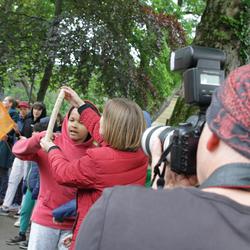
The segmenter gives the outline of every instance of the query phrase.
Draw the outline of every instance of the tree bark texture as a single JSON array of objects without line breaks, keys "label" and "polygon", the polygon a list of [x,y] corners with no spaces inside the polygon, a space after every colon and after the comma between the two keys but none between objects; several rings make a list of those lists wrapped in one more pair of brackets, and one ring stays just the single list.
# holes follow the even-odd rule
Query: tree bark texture
[{"label": "tree bark texture", "polygon": [[[250,10],[246,8],[246,2],[239,0],[207,0],[207,4],[205,10],[203,14],[200,22],[197,28],[196,35],[193,44],[198,45],[209,47],[217,48],[223,50],[226,54],[226,58],[225,67],[226,73],[243,64],[247,63],[245,59],[241,55],[240,51],[242,48],[242,42],[239,38],[239,32],[241,32],[239,23],[243,15],[247,13],[243,13]],[[239,28],[236,26],[239,25]]]},{"label": "tree bark texture", "polygon": [[48,38],[47,43],[48,48],[49,46],[49,52],[47,64],[45,67],[43,77],[40,83],[40,85],[37,96],[37,100],[40,101],[44,101],[45,96],[50,83],[50,80],[53,73],[53,69],[55,61],[56,55],[56,51],[58,39],[59,38],[58,29],[60,22],[59,16],[61,15],[62,9],[62,1],[64,0],[56,0],[55,7],[55,15]]}]

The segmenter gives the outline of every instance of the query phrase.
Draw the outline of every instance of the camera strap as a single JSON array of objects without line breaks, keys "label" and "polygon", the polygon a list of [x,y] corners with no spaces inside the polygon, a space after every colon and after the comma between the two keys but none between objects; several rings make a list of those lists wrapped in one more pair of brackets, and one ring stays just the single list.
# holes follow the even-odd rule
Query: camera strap
[{"label": "camera strap", "polygon": [[224,165],[213,172],[207,180],[199,186],[200,189],[212,187],[219,187],[236,189],[240,189],[249,190],[250,192],[250,164],[248,163],[231,163],[233,164],[228,164]]},{"label": "camera strap", "polygon": [[[158,174],[159,178],[157,181],[157,188],[163,188],[165,184],[165,175],[166,167],[168,162],[167,160],[167,156],[169,153],[173,144],[172,141],[162,154],[158,162],[154,167],[154,174],[153,178],[151,182],[151,186],[152,186]],[[161,173],[160,168],[160,167],[162,163],[164,163],[163,170]]]}]

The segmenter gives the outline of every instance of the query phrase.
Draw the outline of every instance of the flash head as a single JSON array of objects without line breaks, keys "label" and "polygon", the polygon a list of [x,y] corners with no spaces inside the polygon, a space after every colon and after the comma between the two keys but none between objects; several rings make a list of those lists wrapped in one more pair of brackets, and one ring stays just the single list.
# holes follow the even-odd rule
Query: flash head
[{"label": "flash head", "polygon": [[184,93],[186,102],[190,104],[194,103],[200,106],[208,106],[211,101],[211,97],[216,87],[218,87],[224,79],[224,72],[223,68],[226,58],[225,53],[218,49],[199,46],[192,45],[184,48],[181,48],[171,53],[170,62],[170,69],[173,71],[183,71],[184,89]]},{"label": "flash head", "polygon": [[220,65],[223,66],[225,62],[226,57],[224,52],[218,49],[199,46],[191,45],[193,46],[189,46],[182,48],[181,48],[171,53],[170,66],[171,71],[178,71],[176,70],[184,71],[190,68],[193,68],[198,66],[198,62],[205,59],[206,63],[210,63],[209,62],[212,64],[208,66],[218,68],[220,69]]}]

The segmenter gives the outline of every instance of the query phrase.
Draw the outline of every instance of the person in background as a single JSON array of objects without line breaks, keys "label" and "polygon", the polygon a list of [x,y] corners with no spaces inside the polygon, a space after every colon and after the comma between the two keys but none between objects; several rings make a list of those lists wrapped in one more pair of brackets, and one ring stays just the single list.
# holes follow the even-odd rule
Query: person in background
[{"label": "person in background", "polygon": [[[11,167],[14,159],[14,155],[12,154],[11,149],[13,145],[16,140],[15,135],[15,131],[13,128],[0,142],[0,194],[0,203],[2,204],[4,199],[8,184],[8,179],[9,173],[8,175],[9,170]],[[17,124],[18,118],[18,111],[16,110],[17,104],[16,100],[12,97],[8,96],[4,98],[3,103],[13,121]]]},{"label": "person in background", "polygon": [[19,117],[17,122],[18,130],[20,131],[20,135],[23,128],[25,120],[29,117],[30,107],[29,103],[25,101],[20,101],[18,104],[19,113]]},{"label": "person in background", "polygon": [[58,115],[56,121],[56,132],[61,132],[63,120],[63,117],[61,113],[58,113]]},{"label": "person in background", "polygon": [[[40,181],[40,190],[36,205],[33,211],[31,228],[29,240],[28,249],[32,250],[36,249],[43,250],[54,249],[65,250],[66,248],[63,243],[63,239],[70,234],[71,234],[74,222],[74,219],[70,218],[65,219],[62,223],[54,223],[52,211],[59,206],[75,198],[76,190],[73,188],[66,187],[58,184],[52,174],[50,167],[47,153],[40,147],[40,139],[46,134],[42,132],[32,136],[31,138],[19,140],[13,147],[13,153],[19,158],[23,160],[29,160],[34,161],[39,165]],[[72,107],[64,120],[62,128],[62,133],[54,133],[54,143],[64,151],[63,157],[70,161],[74,161],[86,154],[87,149],[94,146],[93,141],[85,126],[79,121],[80,117],[76,109]]]},{"label": "person in background", "polygon": [[[39,193],[40,181],[39,174],[39,170],[38,166],[36,162],[28,161],[29,167],[29,168],[28,172],[26,176],[24,176],[23,185],[23,190],[24,198],[22,203],[20,215],[20,219],[19,234],[11,239],[6,241],[7,245],[12,245],[23,244],[21,245],[23,249],[28,247],[28,243],[26,240],[26,233],[30,223],[30,218],[37,198]],[[33,135],[47,129],[48,124],[44,123],[36,123],[33,128]]]},{"label": "person in background", "polygon": [[[28,163],[27,161],[23,161],[17,158],[15,158],[13,163],[9,177],[7,190],[4,198],[2,206],[0,208],[0,215],[8,215],[15,196],[17,190],[20,182],[25,174],[27,173]],[[21,134],[22,136],[21,132],[23,128],[25,120],[28,118],[29,110],[29,106],[28,102],[22,101],[20,101],[18,105],[19,112],[19,116],[17,122],[18,133],[16,134],[18,138]]]},{"label": "person in background", "polygon": [[30,117],[24,121],[23,127],[21,131],[22,136],[27,137],[25,138],[29,138],[32,136],[33,128],[33,127],[35,123],[39,123],[42,118],[46,117],[46,113],[47,113],[45,104],[41,102],[35,102],[32,106],[30,114]]},{"label": "person in background", "polygon": [[[151,127],[152,123],[151,117],[149,113],[148,112],[143,110],[144,120],[145,118],[146,124],[146,128],[147,128]],[[151,181],[151,167],[149,163],[147,171],[147,176],[145,185],[146,187],[150,187]]]},{"label": "person in background", "polygon": [[[199,140],[197,155],[197,175],[200,186],[199,188],[189,187],[183,187],[161,190],[144,189],[137,187],[119,187],[106,190],[103,195],[91,209],[85,221],[82,225],[76,243],[76,250],[114,250],[141,249],[145,250],[158,249],[169,249],[174,250],[195,249],[212,250],[217,249],[238,250],[248,250],[250,245],[250,114],[250,64],[238,68],[230,73],[224,83],[216,89],[206,115],[206,123]],[[162,150],[161,142],[157,140],[152,151],[153,162],[157,162],[161,156]],[[185,176],[181,176],[170,181],[175,181],[175,185],[186,183],[191,179]]]},{"label": "person in background", "polygon": [[53,175],[55,179],[59,184],[78,188],[77,211],[77,220],[70,249],[74,249],[74,242],[80,226],[90,208],[101,195],[104,188],[116,185],[126,185],[130,184],[139,185],[145,185],[148,162],[148,159],[140,148],[140,139],[145,127],[145,122],[142,110],[137,104],[124,98],[117,98],[109,100],[106,104],[102,116],[97,113],[92,105],[81,100],[77,93],[68,87],[62,87],[65,92],[65,97],[74,107],[78,108],[78,113],[80,116],[80,122],[85,125],[95,141],[99,143],[100,147],[87,150],[86,155],[75,161],[70,161],[64,158],[65,150],[57,146],[51,141],[46,141],[44,137],[41,141],[41,145],[48,153],[49,164]]},{"label": "person in background", "polygon": [[150,115],[147,111],[143,110],[144,120],[145,118],[146,124],[146,128],[147,128],[151,127],[152,123],[152,120]]}]

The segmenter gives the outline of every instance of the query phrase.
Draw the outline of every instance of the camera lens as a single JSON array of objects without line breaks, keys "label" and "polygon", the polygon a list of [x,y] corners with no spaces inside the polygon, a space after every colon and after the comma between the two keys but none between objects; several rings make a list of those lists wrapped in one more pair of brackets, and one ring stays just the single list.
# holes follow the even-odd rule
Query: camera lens
[{"label": "camera lens", "polygon": [[151,152],[153,144],[157,137],[160,139],[162,147],[163,147],[163,151],[168,147],[170,143],[170,139],[174,131],[174,128],[169,126],[153,126],[155,127],[151,127],[145,130],[142,137],[141,144],[143,150],[146,155],[151,156]]}]

